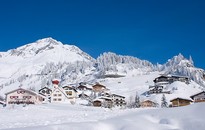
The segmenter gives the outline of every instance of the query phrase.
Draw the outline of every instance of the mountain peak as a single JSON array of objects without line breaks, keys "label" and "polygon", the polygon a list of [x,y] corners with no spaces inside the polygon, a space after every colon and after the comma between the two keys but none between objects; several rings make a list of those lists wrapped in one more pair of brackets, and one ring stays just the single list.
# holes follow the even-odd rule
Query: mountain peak
[{"label": "mountain peak", "polygon": [[56,40],[51,37],[47,37],[49,38],[44,38],[36,41],[36,43],[40,44],[39,43],[41,44],[42,43],[47,43],[55,45],[63,44],[61,42]]}]

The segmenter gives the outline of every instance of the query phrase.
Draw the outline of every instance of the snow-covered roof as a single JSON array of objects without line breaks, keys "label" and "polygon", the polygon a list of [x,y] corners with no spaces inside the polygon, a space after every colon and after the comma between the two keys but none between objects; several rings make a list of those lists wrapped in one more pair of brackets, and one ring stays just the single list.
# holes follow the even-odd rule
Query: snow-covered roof
[{"label": "snow-covered roof", "polygon": [[117,97],[125,98],[125,97],[120,95],[114,94],[112,94],[112,96]]},{"label": "snow-covered roof", "polygon": [[201,91],[203,92],[199,92],[191,96],[190,96],[193,100],[194,97],[203,93],[205,93],[205,91]]},{"label": "snow-covered roof", "polygon": [[23,90],[31,93],[35,95],[39,96],[43,98],[45,98],[45,96],[38,93],[34,91],[22,88],[19,88],[15,89],[9,92],[5,93],[5,95],[7,95],[14,92],[19,90]]},{"label": "snow-covered roof", "polygon": [[178,99],[190,101],[192,102],[192,100],[190,98],[178,97],[176,98],[175,98],[169,101],[171,102]]}]

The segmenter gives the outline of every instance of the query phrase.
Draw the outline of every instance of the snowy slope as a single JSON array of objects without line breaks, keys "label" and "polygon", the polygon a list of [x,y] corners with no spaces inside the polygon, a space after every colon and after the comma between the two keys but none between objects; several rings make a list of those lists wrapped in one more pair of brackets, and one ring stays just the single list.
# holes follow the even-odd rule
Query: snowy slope
[{"label": "snowy slope", "polygon": [[187,76],[199,84],[203,86],[205,86],[205,71],[202,69],[194,67],[194,63],[191,57],[191,55],[189,59],[186,59],[182,54],[178,54],[180,55],[175,56],[171,59],[170,59],[163,65],[159,67],[159,70],[164,71],[165,71],[166,74],[173,74],[178,75]]},{"label": "snowy slope", "polygon": [[[149,95],[145,94],[149,89],[149,86],[155,85],[154,84],[153,80],[157,77],[164,73],[165,72],[161,72],[155,71],[157,72],[152,72],[148,73],[145,75],[138,75],[138,74],[134,72],[128,76],[114,79],[113,78],[99,79],[98,82],[108,87],[112,93],[119,94],[125,96],[128,103],[131,99],[133,102],[136,95],[136,91],[140,96],[140,100],[142,101],[148,99],[152,100],[160,105],[161,103],[161,99],[163,94],[153,94]],[[167,100],[170,105],[171,103],[169,101],[177,97],[179,97],[189,99],[191,95],[195,94],[204,90],[204,88],[193,81],[189,84],[187,84],[178,81],[166,86],[164,89],[164,91],[171,91],[171,94],[165,94]]]},{"label": "snowy slope", "polygon": [[205,114],[203,111],[205,107],[205,103],[201,103],[199,104],[194,104],[189,106],[176,108],[152,109],[141,109],[143,108],[135,109],[115,110],[98,108],[90,107],[75,106],[64,104],[56,104],[44,105],[32,106],[32,105],[25,107],[18,106],[18,107],[4,109],[0,108],[0,116],[1,114],[0,123],[0,129],[17,130],[37,130],[35,129],[44,130],[63,130],[67,129],[72,130],[82,130],[86,129],[93,130],[137,130],[135,129],[144,130],[196,130],[204,130],[205,124],[204,118]]}]

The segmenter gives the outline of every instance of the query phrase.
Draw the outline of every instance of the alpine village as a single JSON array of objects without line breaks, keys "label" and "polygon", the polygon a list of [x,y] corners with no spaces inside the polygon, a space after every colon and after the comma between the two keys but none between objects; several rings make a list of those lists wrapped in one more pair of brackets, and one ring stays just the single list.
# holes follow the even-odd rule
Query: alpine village
[{"label": "alpine village", "polygon": [[63,86],[60,85],[60,80],[56,79],[53,79],[52,82],[53,85],[49,87],[43,87],[37,92],[30,89],[25,89],[21,86],[17,89],[13,90],[9,92],[5,93],[5,98],[0,97],[0,103],[3,107],[8,106],[21,105],[25,106],[31,104],[35,105],[37,104],[60,103],[76,104],[78,101],[78,104],[89,106],[107,108],[118,108],[122,109],[129,108],[137,108],[142,107],[140,108],[155,107],[177,107],[189,105],[195,103],[205,102],[205,91],[202,91],[193,95],[190,95],[190,98],[188,99],[180,97],[176,97],[168,102],[164,94],[171,94],[171,91],[164,91],[165,86],[176,81],[183,82],[187,84],[191,83],[188,77],[177,76],[175,75],[161,75],[153,80],[155,85],[149,86],[148,91],[144,93],[148,96],[154,94],[163,94],[162,99],[161,105],[158,103],[149,99],[145,99],[141,100],[138,95],[136,95],[134,104],[130,104],[123,95],[120,95],[116,93],[112,93],[108,87],[103,85],[99,83],[94,84],[80,83],[76,86],[71,85]]}]

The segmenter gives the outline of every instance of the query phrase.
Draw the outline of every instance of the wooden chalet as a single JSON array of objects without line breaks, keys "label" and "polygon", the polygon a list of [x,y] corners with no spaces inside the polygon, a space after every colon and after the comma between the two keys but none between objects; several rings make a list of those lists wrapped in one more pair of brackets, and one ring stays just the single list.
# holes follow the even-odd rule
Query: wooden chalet
[{"label": "wooden chalet", "polygon": [[201,102],[205,102],[205,91],[201,91],[203,92],[200,92],[194,95],[190,96],[190,97],[194,102],[195,103]]},{"label": "wooden chalet", "polygon": [[170,77],[174,80],[172,81],[178,81],[183,82],[187,84],[188,84],[190,83],[190,79],[186,76],[181,76],[173,75]]},{"label": "wooden chalet", "polygon": [[163,76],[160,76],[154,79],[153,81],[155,84],[159,82],[163,82],[172,83],[173,82],[172,79],[171,80],[169,76],[161,75]]},{"label": "wooden chalet", "polygon": [[157,85],[171,84],[172,83],[176,81],[185,82],[187,84],[189,84],[190,80],[188,77],[184,76],[170,75],[163,75],[161,76],[160,76],[154,79],[153,82]]},{"label": "wooden chalet", "polygon": [[120,95],[114,94],[112,94],[111,97],[113,102],[113,106],[122,107],[126,105],[125,97]]},{"label": "wooden chalet", "polygon": [[45,96],[43,96],[33,91],[24,89],[23,88],[20,88],[16,89],[5,94],[6,96],[6,104],[40,104],[45,100]]},{"label": "wooden chalet", "polygon": [[101,99],[95,99],[93,102],[93,106],[97,107],[101,107],[102,105],[103,100]]},{"label": "wooden chalet", "polygon": [[172,102],[172,105],[170,106],[175,107],[183,106],[190,105],[192,101],[192,100],[184,98],[176,97],[178,98],[175,98],[169,101]]},{"label": "wooden chalet", "polygon": [[151,89],[147,92],[150,94],[155,94],[162,93],[163,89],[163,86],[156,85],[154,86],[150,86],[149,89]]},{"label": "wooden chalet", "polygon": [[102,96],[103,97],[99,97],[93,101],[93,106],[97,107],[101,107],[110,108],[112,107],[113,103],[111,98]]},{"label": "wooden chalet", "polygon": [[105,86],[98,83],[92,86],[94,92],[102,92],[107,89],[106,88]]},{"label": "wooden chalet", "polygon": [[157,107],[159,105],[153,101],[147,99],[147,100],[142,101],[140,104],[140,105],[142,108],[151,107]]},{"label": "wooden chalet", "polygon": [[40,94],[46,97],[45,101],[48,102],[50,102],[51,98],[52,89],[51,91],[51,89],[47,87],[44,87],[39,90],[39,94]]}]

